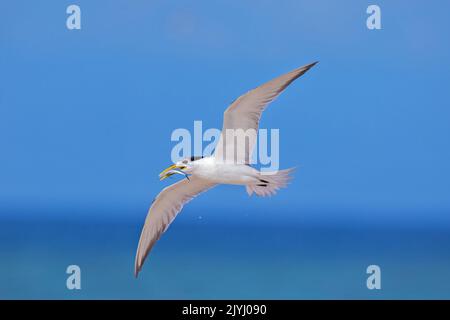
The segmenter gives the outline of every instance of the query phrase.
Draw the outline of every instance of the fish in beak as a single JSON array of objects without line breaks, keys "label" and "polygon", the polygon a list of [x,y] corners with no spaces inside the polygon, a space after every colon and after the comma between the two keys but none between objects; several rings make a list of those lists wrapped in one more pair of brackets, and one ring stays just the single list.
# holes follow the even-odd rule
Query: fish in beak
[{"label": "fish in beak", "polygon": [[175,174],[179,174],[184,176],[189,180],[188,176],[185,172],[181,171],[186,168],[186,166],[174,164],[163,170],[159,175],[160,181],[161,181]]}]

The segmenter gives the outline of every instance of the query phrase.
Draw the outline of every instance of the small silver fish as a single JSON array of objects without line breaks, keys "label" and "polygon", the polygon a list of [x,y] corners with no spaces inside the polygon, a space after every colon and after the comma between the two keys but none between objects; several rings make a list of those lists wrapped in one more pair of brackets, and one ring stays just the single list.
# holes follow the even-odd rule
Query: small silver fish
[{"label": "small silver fish", "polygon": [[178,174],[182,175],[188,180],[190,180],[188,174],[187,174],[184,172],[178,169],[172,169],[167,172],[166,172],[165,176],[169,177],[173,175]]}]

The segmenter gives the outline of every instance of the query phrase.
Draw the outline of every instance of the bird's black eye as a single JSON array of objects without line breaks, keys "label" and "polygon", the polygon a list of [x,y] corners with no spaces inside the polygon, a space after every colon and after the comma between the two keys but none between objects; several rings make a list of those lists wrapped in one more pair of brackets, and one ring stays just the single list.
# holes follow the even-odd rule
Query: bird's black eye
[{"label": "bird's black eye", "polygon": [[202,156],[191,156],[190,161],[193,162],[200,159],[205,158]]}]

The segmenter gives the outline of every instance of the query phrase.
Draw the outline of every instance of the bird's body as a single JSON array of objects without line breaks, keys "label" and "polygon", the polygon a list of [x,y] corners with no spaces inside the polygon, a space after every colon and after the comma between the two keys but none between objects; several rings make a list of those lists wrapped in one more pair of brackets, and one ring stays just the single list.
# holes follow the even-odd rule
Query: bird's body
[{"label": "bird's body", "polygon": [[234,164],[217,161],[212,155],[192,162],[193,166],[192,175],[212,182],[218,184],[222,184],[245,185],[258,182],[259,171],[249,165],[241,164]]},{"label": "bird's body", "polygon": [[[275,99],[286,87],[317,63],[313,63],[294,70],[270,81],[250,91],[236,99],[224,112],[223,128],[220,138],[213,155],[206,157],[193,157],[179,161],[160,173],[160,180],[175,174],[181,174],[188,178],[177,182],[163,189],[153,202],[147,215],[138,245],[135,262],[135,275],[137,276],[148,254],[153,246],[181,210],[185,204],[201,193],[219,184],[244,185],[249,195],[267,196],[275,194],[278,189],[285,187],[290,179],[291,169],[262,173],[249,165],[253,150],[256,143],[256,130],[258,130],[260,117],[267,105]],[[244,139],[235,141],[236,136],[229,136],[228,132],[235,133],[245,133]]]}]

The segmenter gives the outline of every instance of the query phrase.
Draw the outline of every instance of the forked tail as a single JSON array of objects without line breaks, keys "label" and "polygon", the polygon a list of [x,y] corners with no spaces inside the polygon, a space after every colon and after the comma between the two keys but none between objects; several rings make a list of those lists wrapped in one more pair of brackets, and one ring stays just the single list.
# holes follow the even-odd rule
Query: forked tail
[{"label": "forked tail", "polygon": [[289,175],[296,169],[291,167],[290,169],[280,170],[273,174],[260,174],[258,177],[259,181],[255,183],[246,186],[246,191],[250,197],[253,193],[253,192],[259,196],[270,196],[276,194],[277,190],[281,188],[286,187],[289,182],[293,177]]}]

